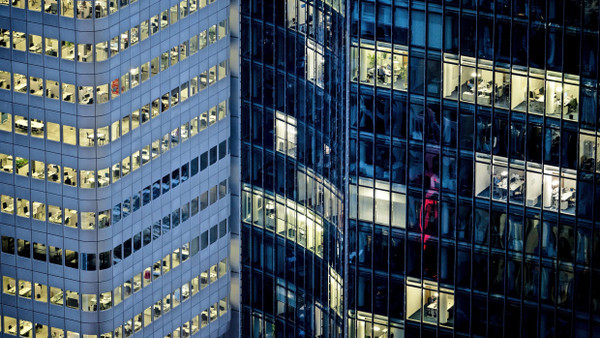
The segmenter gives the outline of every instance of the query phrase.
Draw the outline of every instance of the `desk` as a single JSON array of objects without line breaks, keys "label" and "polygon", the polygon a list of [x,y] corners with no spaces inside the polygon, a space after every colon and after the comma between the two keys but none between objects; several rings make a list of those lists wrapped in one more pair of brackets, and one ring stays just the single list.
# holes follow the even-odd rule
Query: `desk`
[{"label": "desk", "polygon": [[108,101],[108,92],[101,90],[97,90],[97,97],[98,101],[104,102]]},{"label": "desk", "polygon": [[168,109],[169,107],[169,100],[167,99],[161,99],[162,107],[162,111],[164,111]]},{"label": "desk", "polygon": [[190,255],[189,250],[185,249],[187,250],[182,250],[181,253],[181,260],[184,261],[188,259]]},{"label": "desk", "polygon": [[[518,179],[516,180],[511,180],[509,187],[508,187],[512,193],[519,189],[519,188],[523,186],[524,182],[523,180]],[[504,177],[498,185],[498,188],[506,190],[507,188],[508,179]]]},{"label": "desk", "polygon": [[15,127],[19,129],[27,131],[29,127],[29,125],[28,120],[22,119],[15,121]]},{"label": "desk", "polygon": [[96,187],[96,181],[94,177],[86,177],[88,178],[84,178],[84,182],[89,184],[90,185],[92,186],[90,187]]},{"label": "desk", "polygon": [[[148,151],[146,150],[142,150],[141,154],[142,162],[144,163],[148,163],[146,162],[150,161],[150,155]],[[12,167],[11,168],[12,170]]]},{"label": "desk", "polygon": [[55,214],[57,215],[53,215],[49,216],[49,221],[56,224],[60,224],[62,220],[61,219],[61,214],[59,213]]},{"label": "desk", "polygon": [[44,124],[39,122],[33,121],[28,122],[30,123],[32,131],[40,132],[44,130]]},{"label": "desk", "polygon": [[[91,51],[90,51],[86,53],[85,53],[82,55],[81,56],[82,61],[85,62],[92,62],[93,60],[93,55]],[[88,58],[90,58],[91,56],[92,60],[88,60]]]},{"label": "desk", "polygon": [[7,46],[10,41],[10,31],[6,30],[3,34],[2,32],[2,40],[7,44],[4,46]]},{"label": "desk", "polygon": [[90,144],[93,144],[94,140],[95,139],[97,138],[99,142],[98,143],[103,145],[106,138],[105,139],[105,134],[101,133],[91,133],[93,134],[88,134],[87,137],[89,141]]},{"label": "desk", "polygon": [[62,305],[63,303],[63,293],[64,292],[60,291],[58,293],[50,298],[50,303],[55,304]]},{"label": "desk", "polygon": [[463,99],[463,100],[471,102],[474,102],[475,98],[475,94],[472,91],[468,90],[470,91],[465,91],[462,93]]},{"label": "desk", "polygon": [[562,200],[560,201],[567,201],[573,197],[575,192],[574,190],[570,189],[566,191],[562,191],[560,199]]},{"label": "desk", "polygon": [[110,44],[110,48],[111,54],[112,55],[114,51],[114,54],[117,54],[119,51],[118,43],[114,42],[111,42]]},{"label": "desk", "polygon": [[112,304],[110,297],[107,298],[103,297],[100,300],[100,310],[105,310],[111,308]]},{"label": "desk", "polygon": [[30,46],[30,52],[35,53],[39,53],[37,54],[41,53],[42,46],[40,45],[42,44],[35,44]]},{"label": "desk", "polygon": [[110,181],[108,178],[104,177],[99,177],[97,180],[99,186],[102,187],[108,185]]},{"label": "desk", "polygon": [[17,327],[15,326],[10,326],[9,324],[8,333],[15,336],[17,335]]},{"label": "desk", "polygon": [[20,82],[15,85],[15,90],[20,92],[22,91],[26,91],[27,87],[27,81],[25,80]]},{"label": "desk", "polygon": [[436,318],[437,316],[437,310],[438,306],[437,305],[437,301],[427,305],[425,309],[425,314],[428,316]]},{"label": "desk", "polygon": [[19,295],[22,297],[27,298],[31,298],[31,286],[26,286],[24,287],[19,289]]},{"label": "desk", "polygon": [[85,89],[84,91],[80,90],[79,95],[80,100],[80,104],[92,104],[93,102],[93,94],[91,91],[91,89]]}]

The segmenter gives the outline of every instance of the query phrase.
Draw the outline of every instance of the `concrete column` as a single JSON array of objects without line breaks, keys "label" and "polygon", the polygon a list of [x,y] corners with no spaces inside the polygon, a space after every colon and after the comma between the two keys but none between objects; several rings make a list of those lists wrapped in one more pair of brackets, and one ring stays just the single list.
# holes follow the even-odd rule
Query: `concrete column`
[{"label": "concrete column", "polygon": [[448,320],[448,302],[447,304],[448,299],[446,298],[448,298],[447,294],[443,293],[439,293],[438,302],[438,307],[439,315],[438,313],[439,323],[442,324],[446,324]]}]

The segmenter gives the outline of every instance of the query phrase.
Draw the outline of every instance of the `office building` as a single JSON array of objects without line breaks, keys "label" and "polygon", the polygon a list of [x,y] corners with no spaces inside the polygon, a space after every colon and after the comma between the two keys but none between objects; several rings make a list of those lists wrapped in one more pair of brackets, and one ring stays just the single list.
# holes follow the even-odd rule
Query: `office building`
[{"label": "office building", "polygon": [[343,296],[344,171],[345,105],[345,8],[342,0],[320,2],[295,0],[291,1],[240,1],[240,141],[241,273],[241,335],[259,337],[288,336],[342,336],[344,323]]},{"label": "office building", "polygon": [[357,1],[349,1],[349,120],[347,257],[349,265],[344,283],[348,320],[347,335],[361,337],[465,337],[593,337],[600,333],[597,283],[598,279],[598,166],[597,111],[598,3],[591,1],[455,1]]},{"label": "office building", "polygon": [[229,64],[229,2],[225,0],[185,0],[181,1],[115,0],[80,1],[66,0],[21,0],[0,2],[0,164],[0,215],[2,294],[2,336],[41,337],[187,337],[191,335],[214,337],[226,333],[231,319],[229,257],[230,169]]},{"label": "office building", "polygon": [[0,143],[1,329],[3,335],[70,337],[185,337],[189,336],[298,337],[594,337],[600,334],[599,252],[600,152],[598,97],[599,10],[597,1],[562,0],[494,1],[459,0],[198,0],[148,1],[6,0],[0,3],[0,60]]}]

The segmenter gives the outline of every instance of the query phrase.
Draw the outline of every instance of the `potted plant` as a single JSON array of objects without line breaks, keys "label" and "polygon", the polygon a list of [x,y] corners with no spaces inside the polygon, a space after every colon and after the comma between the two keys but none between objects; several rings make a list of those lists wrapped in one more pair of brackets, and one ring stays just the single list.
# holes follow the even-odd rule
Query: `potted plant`
[{"label": "potted plant", "polygon": [[18,158],[15,163],[16,163],[17,171],[28,164],[28,160],[23,158]]}]

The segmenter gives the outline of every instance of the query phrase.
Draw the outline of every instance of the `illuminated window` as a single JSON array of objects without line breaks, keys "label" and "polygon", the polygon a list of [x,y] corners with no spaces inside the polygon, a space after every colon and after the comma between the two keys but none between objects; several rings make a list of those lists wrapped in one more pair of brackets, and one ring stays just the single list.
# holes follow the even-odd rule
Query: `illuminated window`
[{"label": "illuminated window", "polygon": [[297,134],[297,123],[295,118],[288,116],[280,112],[276,112],[276,133],[277,137],[276,142],[276,150],[289,156],[295,158],[296,156]]}]

